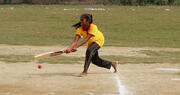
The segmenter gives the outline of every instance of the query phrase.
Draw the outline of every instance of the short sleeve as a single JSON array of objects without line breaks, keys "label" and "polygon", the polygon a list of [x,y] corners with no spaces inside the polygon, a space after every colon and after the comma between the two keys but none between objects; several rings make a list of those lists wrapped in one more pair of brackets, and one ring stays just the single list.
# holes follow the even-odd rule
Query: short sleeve
[{"label": "short sleeve", "polygon": [[81,39],[81,32],[79,28],[76,30],[76,36],[79,36]]},{"label": "short sleeve", "polygon": [[89,30],[88,33],[88,34],[93,36],[94,37],[95,36],[95,32],[99,31],[98,30],[97,26],[93,25],[91,25]]}]

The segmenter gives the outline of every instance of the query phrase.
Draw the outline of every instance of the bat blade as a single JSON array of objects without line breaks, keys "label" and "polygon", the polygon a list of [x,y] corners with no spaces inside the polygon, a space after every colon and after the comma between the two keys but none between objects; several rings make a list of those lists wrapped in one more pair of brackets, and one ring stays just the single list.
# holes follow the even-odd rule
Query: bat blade
[{"label": "bat blade", "polygon": [[48,52],[40,54],[39,54],[35,56],[34,56],[33,60],[37,60],[50,56],[52,56],[50,55],[54,52]]},{"label": "bat blade", "polygon": [[51,56],[53,56],[60,55],[64,53],[64,51],[58,51],[56,52],[48,52],[44,53],[34,56],[33,60],[37,60]]}]

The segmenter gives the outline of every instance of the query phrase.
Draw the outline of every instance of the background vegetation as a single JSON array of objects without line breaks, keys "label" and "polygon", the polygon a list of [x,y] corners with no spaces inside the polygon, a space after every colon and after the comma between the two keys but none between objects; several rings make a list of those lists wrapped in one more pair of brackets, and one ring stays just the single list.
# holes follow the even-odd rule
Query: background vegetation
[{"label": "background vegetation", "polygon": [[111,5],[113,4],[118,5],[180,5],[180,0],[0,0],[3,2],[0,2],[5,4],[16,3],[20,3],[35,4],[96,4]]}]

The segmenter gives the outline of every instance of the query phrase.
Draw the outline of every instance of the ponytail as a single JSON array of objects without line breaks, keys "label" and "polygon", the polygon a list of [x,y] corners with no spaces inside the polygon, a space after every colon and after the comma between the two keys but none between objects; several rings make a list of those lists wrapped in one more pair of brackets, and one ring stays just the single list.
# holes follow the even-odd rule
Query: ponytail
[{"label": "ponytail", "polygon": [[76,28],[76,29],[80,27],[81,27],[81,22],[79,22],[75,24],[72,26]]}]

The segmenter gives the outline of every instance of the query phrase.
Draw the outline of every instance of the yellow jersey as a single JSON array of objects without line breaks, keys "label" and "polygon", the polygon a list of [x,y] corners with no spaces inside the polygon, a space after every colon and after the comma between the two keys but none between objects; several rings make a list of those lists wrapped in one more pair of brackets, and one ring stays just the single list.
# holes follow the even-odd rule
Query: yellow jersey
[{"label": "yellow jersey", "polygon": [[103,34],[99,31],[96,25],[92,24],[90,24],[89,27],[88,31],[83,30],[82,26],[78,28],[77,27],[76,34],[76,35],[84,38],[85,39],[89,33],[90,36],[91,34],[92,36],[87,42],[87,48],[94,42],[96,42],[101,48],[103,46],[104,42],[104,38]]}]

